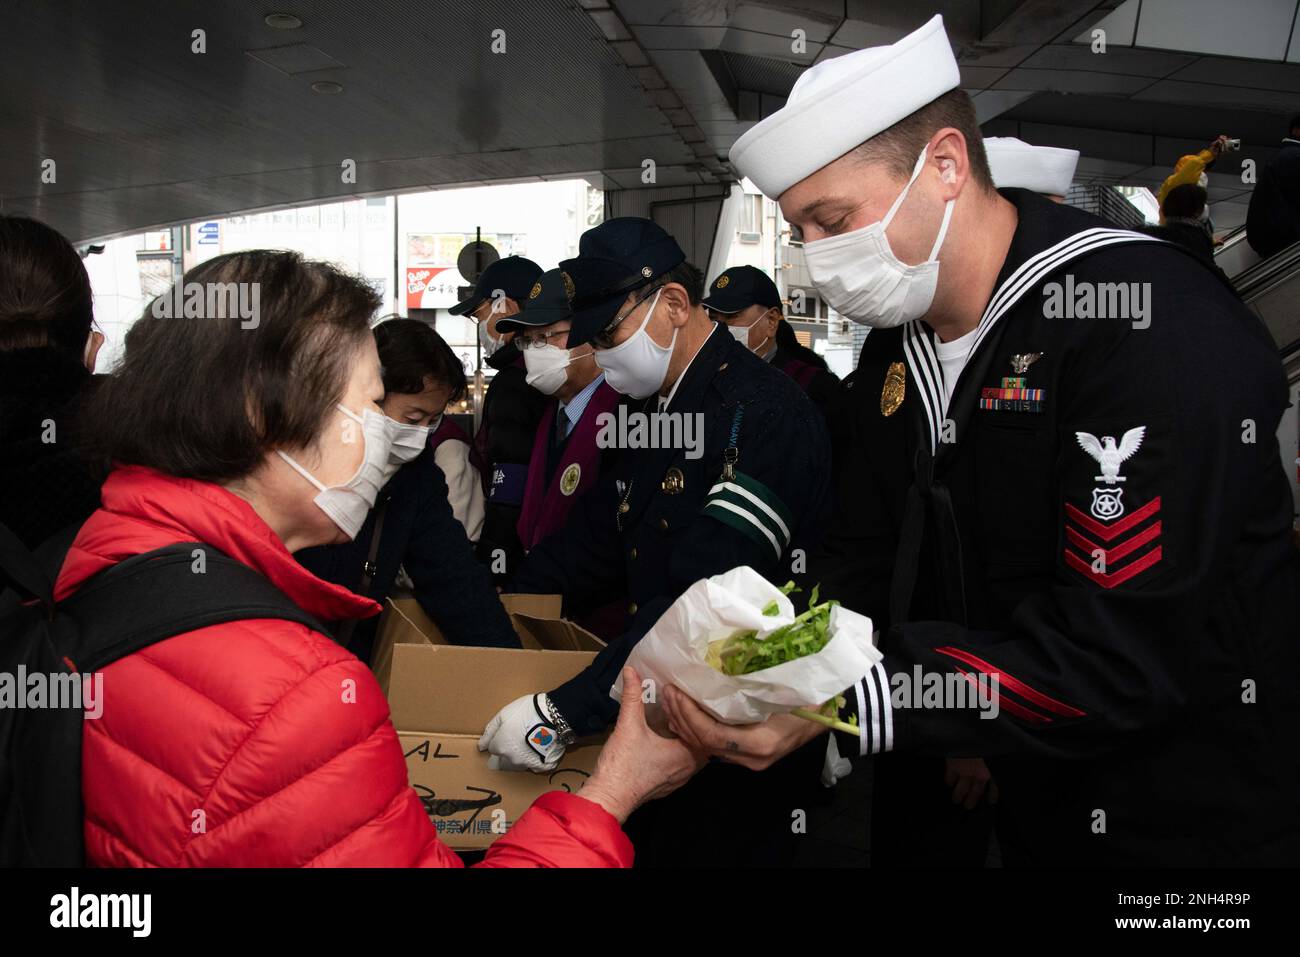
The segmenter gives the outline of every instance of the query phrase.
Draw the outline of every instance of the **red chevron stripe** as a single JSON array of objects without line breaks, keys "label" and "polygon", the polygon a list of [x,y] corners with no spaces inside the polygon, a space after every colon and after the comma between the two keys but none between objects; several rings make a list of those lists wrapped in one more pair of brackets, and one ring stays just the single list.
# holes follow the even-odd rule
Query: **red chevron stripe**
[{"label": "red chevron stripe", "polygon": [[1161,509],[1161,497],[1157,496],[1140,508],[1122,519],[1108,525],[1098,521],[1068,502],[1064,505],[1067,516],[1078,524],[1103,540],[1108,541],[1139,524]]},{"label": "red chevron stripe", "polygon": [[1090,564],[1068,549],[1063,553],[1067,565],[1106,588],[1114,588],[1160,561],[1162,554],[1162,546],[1157,546],[1141,557],[1120,569],[1110,573],[1101,573],[1094,571]]},{"label": "red chevron stripe", "polygon": [[[1015,716],[1032,723],[1051,723],[1052,719],[1048,716],[1043,715],[998,694],[998,704],[1000,709],[1004,709]],[[958,666],[954,666],[956,670],[964,676],[968,682],[978,689],[978,682],[975,676]]]},{"label": "red chevron stripe", "polygon": [[1104,563],[1109,566],[1142,546],[1159,537],[1162,530],[1162,523],[1157,521],[1150,526],[1111,549],[1106,549],[1087,538],[1067,523],[1065,530],[1068,539],[1091,557],[1095,557],[1095,550],[1102,550]]},{"label": "red chevron stripe", "polygon": [[982,672],[999,674],[999,684],[1043,708],[1061,715],[1071,717],[1083,717],[1086,713],[1050,697],[1038,691],[1011,675],[969,652],[949,646],[934,649],[936,652],[950,656],[973,666]]}]

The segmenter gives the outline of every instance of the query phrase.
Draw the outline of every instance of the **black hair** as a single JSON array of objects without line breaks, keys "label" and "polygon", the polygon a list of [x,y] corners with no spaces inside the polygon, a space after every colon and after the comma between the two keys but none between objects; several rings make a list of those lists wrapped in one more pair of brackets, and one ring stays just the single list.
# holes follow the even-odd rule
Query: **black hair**
[{"label": "black hair", "polygon": [[1169,190],[1161,206],[1161,212],[1166,218],[1175,217],[1195,219],[1200,216],[1205,208],[1208,197],[1207,189],[1196,184],[1182,184]]},{"label": "black hair", "polygon": [[426,377],[450,389],[449,403],[458,401],[467,395],[467,382],[462,363],[444,339],[428,324],[419,320],[393,316],[383,319],[373,330],[381,364],[385,393],[418,394],[426,389]]},{"label": "black hair", "polygon": [[691,305],[697,305],[702,301],[705,285],[704,273],[688,260],[683,260],[679,265],[658,277],[650,289],[658,288],[670,283],[676,283],[684,287],[688,295],[688,300]]},{"label": "black hair", "polygon": [[[240,479],[255,470],[270,451],[282,447],[306,447],[315,443],[344,393],[380,298],[368,283],[327,263],[307,261],[297,252],[257,250],[220,255],[191,269],[184,277],[186,297],[192,288],[205,294],[177,317],[165,301],[153,300],[130,329],[122,364],[96,392],[94,404],[87,409],[86,436],[104,462],[144,465],[173,476],[218,482]],[[221,304],[217,295],[253,303],[251,318]]]},{"label": "black hair", "polygon": [[793,329],[789,322],[783,318],[778,321],[775,338],[777,346],[794,357],[823,370],[828,370],[828,366],[824,359],[813,350],[799,342]]},{"label": "black hair", "polygon": [[47,225],[26,217],[0,215],[0,351],[28,348],[54,347],[81,360],[93,320],[93,297],[89,277],[80,256],[66,238]]}]

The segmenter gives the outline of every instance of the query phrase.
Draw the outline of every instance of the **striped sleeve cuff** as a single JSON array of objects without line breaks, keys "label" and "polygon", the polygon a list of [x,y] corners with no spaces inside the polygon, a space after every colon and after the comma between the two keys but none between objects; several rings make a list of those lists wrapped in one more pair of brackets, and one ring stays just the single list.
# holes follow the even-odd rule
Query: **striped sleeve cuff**
[{"label": "striped sleeve cuff", "polygon": [[859,729],[858,740],[858,756],[865,756],[893,750],[895,743],[895,717],[889,695],[888,674],[882,661],[876,663],[870,672],[856,682],[846,694],[845,715],[851,714],[856,716]]},{"label": "striped sleeve cuff", "polygon": [[771,549],[778,560],[790,543],[792,520],[790,513],[777,495],[756,479],[742,473],[736,473],[734,478],[719,481],[710,490],[702,512],[734,528],[753,540],[763,548]]}]

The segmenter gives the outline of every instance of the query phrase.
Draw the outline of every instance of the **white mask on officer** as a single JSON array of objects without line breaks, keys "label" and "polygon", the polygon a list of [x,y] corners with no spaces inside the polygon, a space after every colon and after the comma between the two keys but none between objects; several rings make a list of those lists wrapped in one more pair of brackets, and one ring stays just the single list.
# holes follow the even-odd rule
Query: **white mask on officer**
[{"label": "white mask on officer", "polygon": [[570,351],[548,343],[541,346],[530,347],[523,350],[523,354],[526,368],[526,383],[545,395],[554,395],[565,383],[569,366],[574,359]]},{"label": "white mask on officer", "polygon": [[842,315],[862,324],[877,328],[891,328],[921,317],[930,309],[936,290],[939,266],[937,256],[947,232],[956,199],[947,200],[938,234],[927,261],[916,265],[904,264],[893,252],[886,235],[886,230],[924,166],[928,146],[920,155],[909,180],[882,220],[850,232],[805,243],[803,249],[811,280],[828,304]]},{"label": "white mask on officer", "polygon": [[305,468],[282,450],[276,450],[280,457],[319,490],[313,501],[351,540],[356,538],[385,481],[385,469],[389,461],[392,445],[388,423],[398,424],[372,409],[364,409],[361,417],[339,403],[338,410],[360,424],[364,445],[363,459],[354,475],[344,484],[333,486],[325,486]]},{"label": "white mask on officer", "polygon": [[767,342],[769,337],[765,337],[756,347],[749,347],[749,333],[759,321],[763,321],[764,317],[761,316],[748,326],[727,325],[728,330],[731,334],[740,344],[756,354],[760,354],[760,351]]},{"label": "white mask on officer", "polygon": [[604,373],[608,384],[618,392],[636,399],[644,399],[659,391],[665,381],[678,330],[674,327],[672,338],[667,346],[659,346],[649,334],[647,329],[662,291],[662,287],[655,294],[645,318],[638,330],[625,341],[609,349],[597,349],[594,353],[596,363]]}]

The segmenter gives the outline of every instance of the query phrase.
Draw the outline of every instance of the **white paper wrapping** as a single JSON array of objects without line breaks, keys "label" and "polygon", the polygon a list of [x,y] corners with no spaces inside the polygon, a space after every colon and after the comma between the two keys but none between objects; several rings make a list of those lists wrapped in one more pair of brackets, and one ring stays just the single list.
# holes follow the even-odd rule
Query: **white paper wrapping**
[{"label": "white paper wrapping", "polygon": [[[833,607],[829,624],[831,638],[820,652],[747,675],[729,676],[714,669],[704,660],[709,643],[743,630],[758,630],[760,639],[795,619],[792,603],[784,594],[750,567],[743,566],[695,583],[681,595],[637,644],[627,662],[658,688],[672,683],[723,722],[738,724],[761,722],[771,715],[802,707],[816,707],[845,691],[882,658],[872,643],[871,619],[840,606]],[[777,616],[764,616],[761,609],[775,599],[779,608]],[[621,675],[610,690],[611,698],[620,699],[622,688]],[[657,710],[657,703],[647,702],[647,711]]]}]

